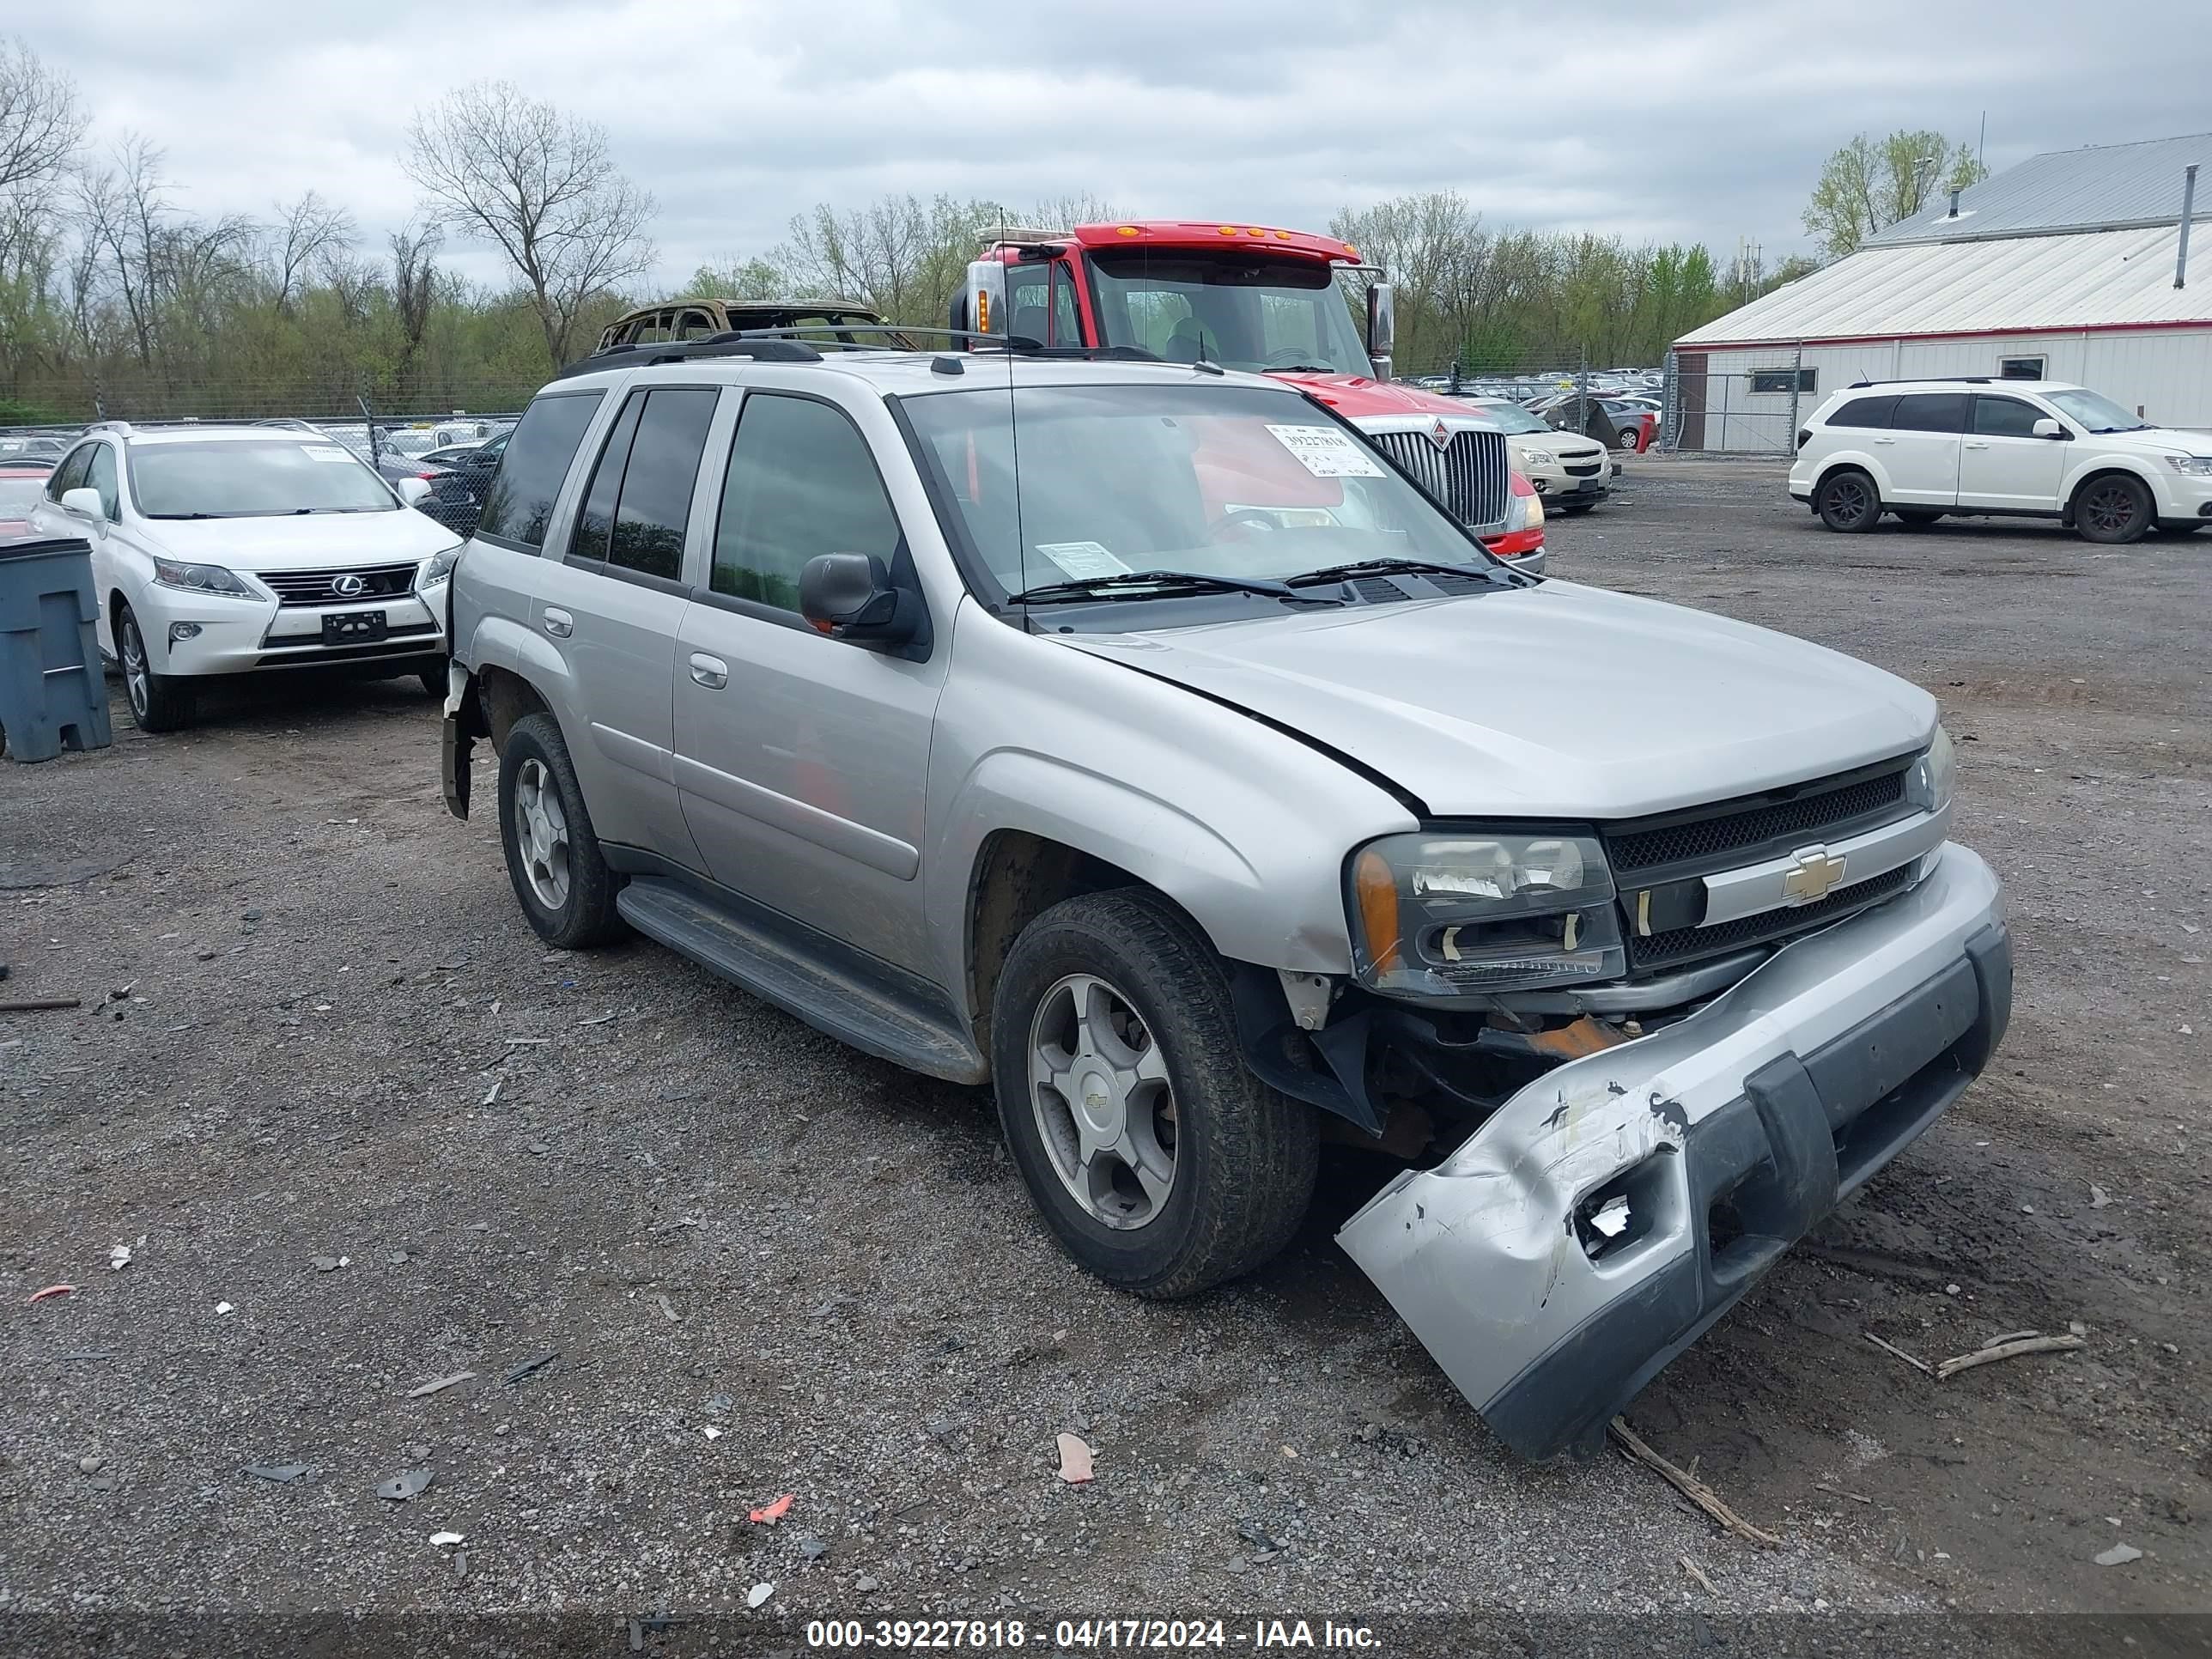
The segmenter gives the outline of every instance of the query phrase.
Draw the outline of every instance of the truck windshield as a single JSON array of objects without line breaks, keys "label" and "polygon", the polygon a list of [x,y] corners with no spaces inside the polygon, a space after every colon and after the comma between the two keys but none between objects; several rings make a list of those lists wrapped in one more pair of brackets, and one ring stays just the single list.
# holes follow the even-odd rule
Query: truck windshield
[{"label": "truck windshield", "polygon": [[1316,371],[1367,375],[1373,370],[1333,268],[1316,260],[1176,252],[1116,249],[1093,253],[1091,263],[1103,344],[1135,346],[1170,362],[1205,361],[1246,371]]},{"label": "truck windshield", "polygon": [[910,397],[902,400],[939,489],[973,546],[1004,595],[1139,573],[1171,572],[1245,581],[1275,581],[1367,560],[1411,560],[1485,569],[1492,563],[1483,549],[1360,438],[1294,392],[1252,386],[1173,384],[982,387]]}]

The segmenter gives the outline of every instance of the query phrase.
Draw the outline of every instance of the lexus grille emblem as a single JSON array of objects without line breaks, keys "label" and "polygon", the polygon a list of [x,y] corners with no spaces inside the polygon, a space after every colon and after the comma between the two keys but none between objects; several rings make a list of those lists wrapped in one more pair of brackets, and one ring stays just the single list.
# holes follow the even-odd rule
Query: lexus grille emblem
[{"label": "lexus grille emblem", "polygon": [[1830,854],[1824,847],[1814,847],[1796,854],[1796,867],[1784,877],[1783,894],[1794,903],[1808,903],[1822,898],[1843,878],[1846,866],[1846,857]]},{"label": "lexus grille emblem", "polygon": [[348,598],[356,597],[366,591],[367,584],[363,578],[357,574],[345,573],[335,578],[332,583],[333,592],[339,596]]},{"label": "lexus grille emblem", "polygon": [[1454,435],[1452,429],[1439,417],[1427,433],[1431,440],[1439,449],[1449,449]]}]

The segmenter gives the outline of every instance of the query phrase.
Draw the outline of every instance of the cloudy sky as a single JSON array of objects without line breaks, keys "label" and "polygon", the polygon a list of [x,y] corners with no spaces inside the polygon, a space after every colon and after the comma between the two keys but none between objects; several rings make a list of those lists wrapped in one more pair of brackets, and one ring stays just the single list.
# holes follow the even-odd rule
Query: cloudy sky
[{"label": "cloudy sky", "polygon": [[[2097,51],[2100,9],[2069,0],[1709,0],[1703,4],[1584,0],[629,0],[568,5],[544,0],[70,0],[25,13],[32,48],[79,82],[103,142],[135,129],[166,147],[182,206],[256,213],[310,186],[345,204],[374,238],[407,216],[416,194],[395,161],[413,108],[477,77],[499,76],[607,127],[621,164],[659,199],[655,233],[664,277],[773,245],[793,214],[821,199],[854,206],[890,191],[1028,202],[1089,191],[1131,216],[1219,217],[1322,230],[1338,209],[1415,190],[1458,189],[1493,222],[1708,242],[1724,257],[1748,237],[1772,260],[1805,247],[1797,215],[1825,155],[1856,131],[1929,125],[1971,139],[1987,114],[1987,161],[1996,169],[2042,149],[2179,134],[2212,127],[2212,33],[2200,1],[2130,15],[2124,52]],[[465,264],[488,279],[499,267],[485,254]]]}]

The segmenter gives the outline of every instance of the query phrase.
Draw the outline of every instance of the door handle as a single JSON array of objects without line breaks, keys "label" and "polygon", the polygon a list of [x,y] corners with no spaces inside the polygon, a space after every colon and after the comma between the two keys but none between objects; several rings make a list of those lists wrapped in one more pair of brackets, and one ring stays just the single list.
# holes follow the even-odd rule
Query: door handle
[{"label": "door handle", "polygon": [[574,629],[574,620],[571,614],[563,610],[549,607],[544,612],[543,620],[545,631],[550,635],[560,638],[567,638],[572,635]]},{"label": "door handle", "polygon": [[1966,448],[1974,450],[1986,450],[1990,447],[1986,441],[1967,441],[1965,445]]},{"label": "door handle", "polygon": [[1894,437],[1878,436],[1872,441],[1875,444],[1883,446],[1893,445],[1895,441]]},{"label": "door handle", "polygon": [[691,679],[705,689],[720,690],[726,687],[728,681],[728,665],[720,659],[695,652],[689,658],[689,670]]}]

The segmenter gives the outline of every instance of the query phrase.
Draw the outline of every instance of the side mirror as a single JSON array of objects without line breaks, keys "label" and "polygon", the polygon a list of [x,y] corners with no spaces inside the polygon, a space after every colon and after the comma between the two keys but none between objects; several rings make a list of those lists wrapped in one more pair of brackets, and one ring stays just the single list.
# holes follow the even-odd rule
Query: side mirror
[{"label": "side mirror", "polygon": [[[980,259],[969,264],[965,289],[965,309],[969,320],[957,325],[982,334],[1006,333],[1010,319],[1006,313],[1006,265],[995,259]],[[956,349],[974,349],[975,341],[956,342]]]},{"label": "side mirror", "polygon": [[428,482],[417,477],[408,477],[398,481],[394,488],[404,505],[410,507],[416,507],[433,495]]},{"label": "side mirror", "polygon": [[919,593],[894,585],[883,559],[872,555],[842,552],[814,556],[804,566],[799,579],[799,611],[806,622],[831,636],[878,649],[926,648],[926,611]]},{"label": "side mirror", "polygon": [[1390,378],[1395,344],[1395,300],[1393,286],[1386,282],[1377,282],[1368,288],[1366,295],[1367,316],[1366,325],[1368,353],[1375,366],[1376,377],[1380,380]]},{"label": "side mirror", "polygon": [[107,516],[104,501],[99,491],[91,487],[80,487],[65,491],[58,502],[64,510],[76,515],[105,523]]},{"label": "side mirror", "polygon": [[2063,440],[2066,436],[2066,432],[2061,422],[2054,418],[2046,416],[2036,419],[2032,425],[2032,434],[2039,438],[2051,440]]}]

